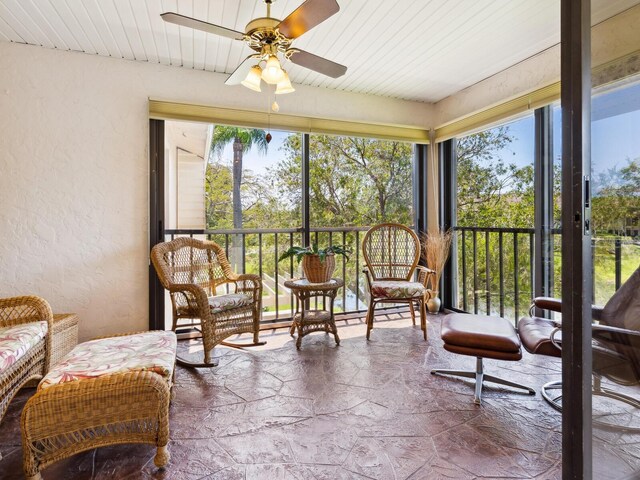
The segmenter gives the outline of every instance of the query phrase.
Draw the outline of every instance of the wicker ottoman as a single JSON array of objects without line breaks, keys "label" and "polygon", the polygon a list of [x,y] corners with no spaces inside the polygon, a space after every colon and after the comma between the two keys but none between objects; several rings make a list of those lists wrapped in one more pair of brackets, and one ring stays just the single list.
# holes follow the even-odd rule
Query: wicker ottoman
[{"label": "wicker ottoman", "polygon": [[28,400],[21,417],[24,469],[27,479],[40,479],[40,470],[52,463],[80,452],[103,446],[126,443],[149,443],[157,446],[157,453],[154,459],[155,466],[164,467],[170,458],[167,447],[169,436],[169,407],[176,353],[176,338],[173,332],[153,331],[94,340],[80,344],[65,356],[42,380],[35,395]]}]

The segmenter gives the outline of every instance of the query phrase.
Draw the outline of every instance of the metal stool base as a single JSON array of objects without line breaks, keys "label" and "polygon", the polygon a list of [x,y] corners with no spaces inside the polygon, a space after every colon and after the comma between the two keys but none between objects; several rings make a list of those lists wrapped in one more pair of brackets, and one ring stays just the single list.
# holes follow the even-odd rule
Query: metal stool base
[{"label": "metal stool base", "polygon": [[[632,396],[617,392],[613,390],[602,387],[600,378],[594,376],[592,394],[594,396],[603,397],[622,402],[635,408],[640,410],[640,401]],[[557,411],[562,412],[562,381],[551,381],[541,387],[541,393],[544,399]],[[601,420],[597,416],[593,416],[593,424],[601,427],[626,431],[640,431],[640,427],[619,425]],[[560,394],[555,395],[550,392],[554,390],[560,390]]]},{"label": "metal stool base", "polygon": [[485,381],[520,389],[525,390],[530,395],[535,395],[535,390],[527,386],[491,375],[485,374],[483,371],[483,357],[477,357],[476,366],[476,371],[466,371],[443,369],[435,369],[431,371],[431,374],[438,375],[449,375],[461,377],[475,379],[476,382],[475,387],[474,404],[481,405],[482,386]]}]

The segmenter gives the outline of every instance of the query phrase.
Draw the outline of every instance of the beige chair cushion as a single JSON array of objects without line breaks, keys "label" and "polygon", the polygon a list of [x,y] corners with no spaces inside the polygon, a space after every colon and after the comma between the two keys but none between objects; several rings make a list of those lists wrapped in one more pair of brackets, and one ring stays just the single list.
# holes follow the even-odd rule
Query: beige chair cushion
[{"label": "beige chair cushion", "polygon": [[13,365],[29,351],[33,347],[45,337],[48,329],[48,325],[46,321],[40,321],[13,326],[0,328],[0,372],[4,371]]},{"label": "beige chair cushion", "polygon": [[110,375],[139,371],[152,371],[168,379],[172,376],[175,363],[177,342],[175,333],[170,331],[151,331],[142,333],[93,340],[79,344],[64,357],[59,363],[52,368],[39,384],[38,389],[41,390],[59,384]]},{"label": "beige chair cushion", "polygon": [[230,294],[213,296],[208,298],[209,305],[213,314],[220,313],[224,311],[250,305],[253,303],[253,296],[246,294],[241,293],[237,294]]},{"label": "beige chair cushion", "polygon": [[421,298],[426,293],[426,289],[422,283],[416,282],[411,282],[399,280],[395,280],[393,281],[373,281],[371,287],[371,293],[374,298],[394,299]]}]

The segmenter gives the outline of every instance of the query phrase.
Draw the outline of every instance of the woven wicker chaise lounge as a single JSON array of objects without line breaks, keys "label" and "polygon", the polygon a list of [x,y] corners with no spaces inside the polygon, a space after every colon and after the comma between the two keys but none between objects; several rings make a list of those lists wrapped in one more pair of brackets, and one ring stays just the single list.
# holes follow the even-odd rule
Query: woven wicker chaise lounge
[{"label": "woven wicker chaise lounge", "polygon": [[37,392],[28,401],[22,413],[21,424],[25,476],[30,480],[41,479],[40,470],[57,461],[83,451],[114,444],[131,443],[148,443],[158,447],[154,462],[159,467],[164,467],[169,461],[167,446],[169,439],[169,407],[176,355],[176,338],[174,332],[153,331],[99,339],[79,344],[48,372],[38,386]]},{"label": "woven wicker chaise lounge", "polygon": [[51,346],[51,336],[53,316],[49,303],[40,298],[33,295],[0,299],[0,421],[3,417],[10,402],[18,391],[30,381],[41,379],[48,369]]}]

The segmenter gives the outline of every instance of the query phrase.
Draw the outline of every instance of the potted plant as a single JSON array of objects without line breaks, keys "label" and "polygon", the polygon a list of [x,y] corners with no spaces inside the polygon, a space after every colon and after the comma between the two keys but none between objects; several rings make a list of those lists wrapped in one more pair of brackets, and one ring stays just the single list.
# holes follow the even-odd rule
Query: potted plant
[{"label": "potted plant", "polygon": [[453,237],[453,232],[450,230],[443,231],[439,230],[434,232],[423,233],[421,237],[422,251],[422,258],[426,261],[427,267],[435,271],[432,282],[431,298],[428,300],[427,305],[429,312],[434,313],[439,312],[441,303],[438,294],[439,282],[445,265],[448,259],[450,252],[451,244]]},{"label": "potted plant", "polygon": [[305,277],[312,283],[324,283],[330,280],[335,269],[335,255],[343,255],[348,262],[348,254],[351,253],[349,248],[342,245],[334,245],[324,248],[319,248],[315,243],[310,246],[305,247],[297,246],[292,246],[279,257],[278,262],[288,258],[295,257],[298,263],[302,262],[302,266]]}]

